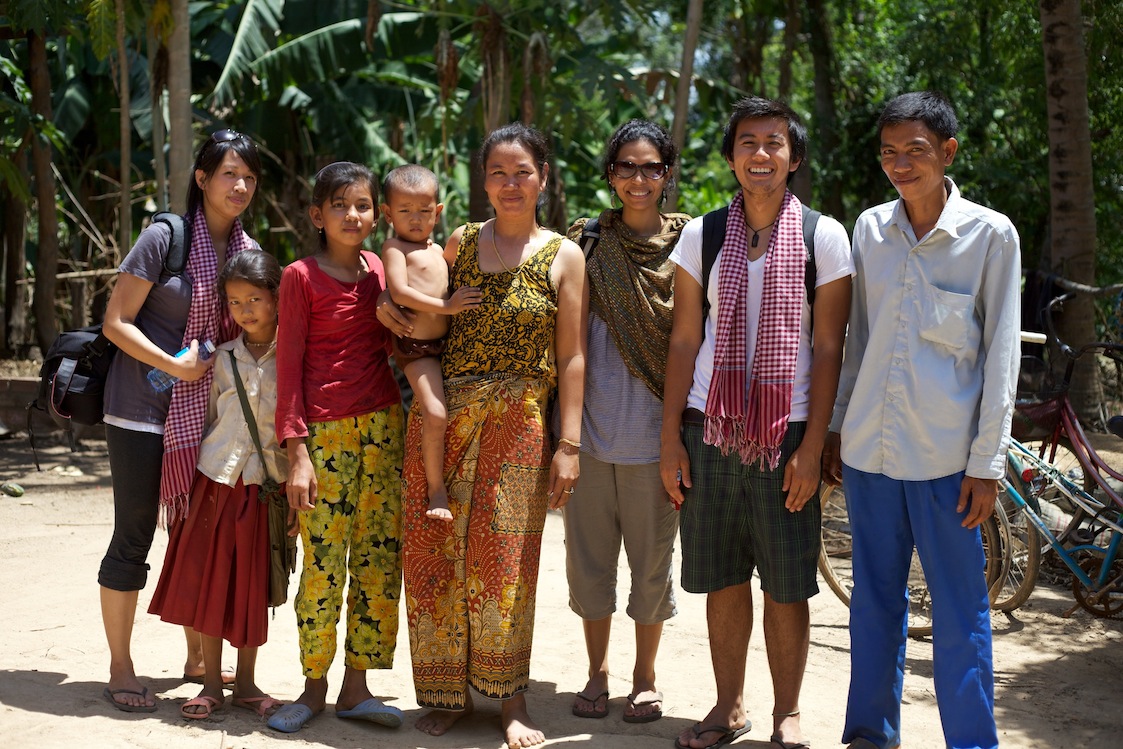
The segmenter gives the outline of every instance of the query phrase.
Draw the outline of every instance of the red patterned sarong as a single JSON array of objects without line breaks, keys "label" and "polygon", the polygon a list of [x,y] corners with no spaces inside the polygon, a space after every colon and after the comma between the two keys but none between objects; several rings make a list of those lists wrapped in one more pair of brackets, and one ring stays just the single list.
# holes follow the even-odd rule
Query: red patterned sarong
[{"label": "red patterned sarong", "polygon": [[453,522],[426,518],[429,503],[420,447],[421,420],[416,400],[409,421],[403,477],[403,568],[414,681],[419,705],[456,711],[465,708],[469,684],[488,698],[506,699],[527,689],[542,531],[546,514],[550,454],[546,437],[545,414],[549,389],[547,382],[502,375],[479,378],[456,378],[446,382],[447,415],[445,476]]}]

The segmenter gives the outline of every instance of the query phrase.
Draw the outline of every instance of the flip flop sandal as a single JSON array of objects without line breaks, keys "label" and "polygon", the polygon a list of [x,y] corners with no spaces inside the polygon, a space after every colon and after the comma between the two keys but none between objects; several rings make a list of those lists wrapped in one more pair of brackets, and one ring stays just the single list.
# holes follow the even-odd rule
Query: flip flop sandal
[{"label": "flip flop sandal", "polygon": [[149,713],[156,712],[157,706],[154,704],[150,706],[146,704],[142,705],[132,705],[115,700],[115,696],[119,694],[129,694],[141,696],[146,702],[148,697],[149,691],[147,686],[140,691],[125,689],[119,689],[113,690],[106,686],[102,693],[103,698],[120,711],[134,713]]},{"label": "flip flop sandal", "polygon": [[[742,728],[735,729],[722,725],[704,726],[700,723],[696,723],[691,729],[696,738],[706,733],[720,733],[719,739],[708,745],[703,749],[717,749],[730,743],[751,730],[751,722],[746,719],[746,723]],[[677,737],[674,746],[678,749],[692,749],[688,744],[682,744]]]},{"label": "flip flop sandal", "polygon": [[781,749],[811,749],[811,745],[809,741],[788,742],[783,741],[778,735],[773,735],[770,739],[770,743],[775,745]]},{"label": "flip flop sandal", "polygon": [[[608,713],[608,707],[607,702],[609,695],[609,691],[604,691],[594,697],[591,697],[581,692],[576,693],[576,697],[587,701],[593,704],[593,709],[583,709],[574,704],[571,713],[577,717],[593,719],[601,719],[607,717]],[[596,702],[603,697],[606,699],[605,707],[603,711],[596,710]]]},{"label": "flip flop sandal", "polygon": [[[220,709],[223,703],[217,699],[206,695],[202,695],[186,701],[181,707],[180,711],[182,716],[187,719],[196,720],[209,719],[212,714]],[[189,707],[204,707],[203,712],[189,712],[185,709]]]},{"label": "flip flop sandal", "polygon": [[629,714],[626,710],[622,717],[624,722],[633,723],[647,723],[663,718],[662,706],[663,698],[662,692],[654,691],[655,696],[649,699],[636,702],[634,693],[627,696],[628,704],[633,711],[637,708],[657,704],[660,706],[653,711],[643,714]]},{"label": "flip flop sandal", "polygon": [[287,704],[268,695],[259,697],[249,697],[245,698],[237,697],[232,698],[232,705],[236,707],[243,708],[254,712],[264,719],[270,715],[269,711]]}]

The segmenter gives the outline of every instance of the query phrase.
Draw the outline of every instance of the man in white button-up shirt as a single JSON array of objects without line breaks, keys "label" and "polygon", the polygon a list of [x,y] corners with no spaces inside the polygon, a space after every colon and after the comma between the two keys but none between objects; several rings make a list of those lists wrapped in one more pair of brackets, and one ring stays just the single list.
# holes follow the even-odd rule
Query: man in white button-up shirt
[{"label": "man in white button-up shirt", "polygon": [[957,121],[950,103],[939,93],[914,91],[891,100],[878,121],[882,167],[901,199],[865,211],[853,231],[854,291],[840,387],[824,457],[826,480],[844,482],[853,538],[854,585],[851,604],[851,684],[843,739],[853,749],[889,749],[900,745],[900,710],[906,643],[906,583],[913,546],[918,549],[933,602],[935,689],[948,748],[996,748],[990,620],[979,526],[992,512],[1008,443],[1019,359],[1019,238],[1008,217],[964,199],[945,172],[955,158]]}]

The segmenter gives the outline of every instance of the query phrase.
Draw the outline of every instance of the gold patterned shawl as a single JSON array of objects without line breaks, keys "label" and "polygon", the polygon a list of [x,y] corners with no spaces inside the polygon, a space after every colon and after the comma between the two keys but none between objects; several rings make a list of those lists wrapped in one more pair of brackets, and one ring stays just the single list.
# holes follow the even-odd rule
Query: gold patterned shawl
[{"label": "gold patterned shawl", "polygon": [[[663,224],[660,233],[650,237],[639,237],[624,223],[620,210],[606,210],[599,217],[600,241],[587,259],[586,270],[589,283],[590,311],[604,320],[630,373],[642,381],[661,401],[672,321],[674,264],[668,257],[678,240],[680,231],[690,217],[682,213],[661,214]],[[569,229],[568,237],[584,247],[580,237],[588,219],[580,219]]]}]

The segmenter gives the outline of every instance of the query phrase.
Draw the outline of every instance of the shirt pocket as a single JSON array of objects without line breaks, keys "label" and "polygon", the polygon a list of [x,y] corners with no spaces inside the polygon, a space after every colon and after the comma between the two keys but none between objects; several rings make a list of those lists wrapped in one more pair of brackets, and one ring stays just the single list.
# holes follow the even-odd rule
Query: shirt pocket
[{"label": "shirt pocket", "polygon": [[946,346],[954,350],[961,350],[966,347],[976,327],[973,316],[974,304],[974,296],[946,291],[925,283],[919,299],[920,310],[919,333],[921,338]]}]

